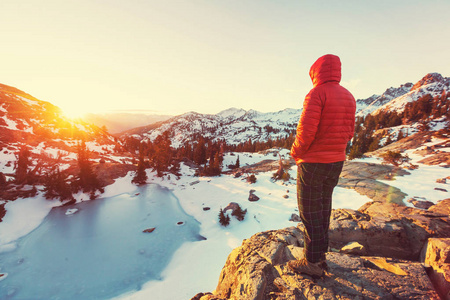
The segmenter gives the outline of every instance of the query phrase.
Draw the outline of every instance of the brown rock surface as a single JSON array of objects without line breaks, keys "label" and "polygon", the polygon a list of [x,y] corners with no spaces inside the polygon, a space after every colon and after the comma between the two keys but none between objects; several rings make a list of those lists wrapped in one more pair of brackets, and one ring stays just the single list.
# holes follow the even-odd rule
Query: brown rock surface
[{"label": "brown rock surface", "polygon": [[336,253],[328,253],[327,258],[329,269],[325,276],[319,279],[314,279],[308,276],[296,274],[286,268],[286,263],[291,260],[301,258],[303,249],[299,245],[300,232],[295,226],[281,230],[259,233],[244,241],[242,245],[231,252],[222,271],[216,290],[211,294],[198,294],[196,299],[206,300],[219,299],[275,299],[279,300],[296,299],[439,299],[421,263],[374,257],[359,257]]},{"label": "brown rock surface", "polygon": [[426,248],[424,263],[430,266],[431,268],[428,273],[441,295],[445,299],[450,299],[450,238],[429,238]]},{"label": "brown rock surface", "polygon": [[436,204],[432,206],[428,209],[428,211],[437,213],[445,215],[450,215],[450,198],[439,201],[437,204]]},{"label": "brown rock surface", "polygon": [[[420,253],[428,238],[433,236],[440,237],[450,237],[450,220],[448,215],[398,205],[391,203],[369,202],[358,210],[344,209],[333,210],[331,218],[329,234],[331,248],[340,249],[347,244],[351,242],[357,242],[364,246],[366,255],[389,257],[401,259],[418,260]],[[443,207],[446,203],[441,204]]]}]

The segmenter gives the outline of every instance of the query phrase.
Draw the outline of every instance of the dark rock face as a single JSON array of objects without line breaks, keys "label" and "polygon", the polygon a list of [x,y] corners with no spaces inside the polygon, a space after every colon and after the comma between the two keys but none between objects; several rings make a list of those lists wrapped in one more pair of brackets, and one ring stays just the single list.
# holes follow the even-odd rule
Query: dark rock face
[{"label": "dark rock face", "polygon": [[430,201],[415,199],[417,198],[410,198],[412,199],[408,199],[407,202],[412,203],[414,207],[422,209],[427,209],[434,205],[434,203]]},{"label": "dark rock face", "polygon": [[224,214],[225,212],[226,214],[227,210],[231,210],[231,211],[232,216],[234,212],[238,209],[239,205],[238,203],[234,202],[230,202],[223,210]]},{"label": "dark rock face", "polygon": [[[212,293],[199,293],[193,299],[203,300],[242,299],[364,299],[440,299],[430,279],[434,273],[440,282],[441,296],[448,292],[447,276],[450,269],[450,223],[448,211],[450,207],[450,199],[446,199],[431,207],[429,211],[387,203],[373,202],[365,205],[357,211],[353,210],[341,209],[333,211],[330,229],[330,245],[334,250],[326,254],[328,269],[324,277],[317,279],[294,273],[286,267],[288,261],[303,258],[303,244],[302,225],[276,230],[258,233],[243,241],[242,245],[231,252],[221,272],[216,290]],[[419,261],[420,253],[426,244],[426,264],[430,265],[428,272]]]},{"label": "dark rock face", "polygon": [[249,196],[248,200],[252,202],[258,201],[260,198],[254,194],[255,190],[254,191],[253,189],[249,191]]}]

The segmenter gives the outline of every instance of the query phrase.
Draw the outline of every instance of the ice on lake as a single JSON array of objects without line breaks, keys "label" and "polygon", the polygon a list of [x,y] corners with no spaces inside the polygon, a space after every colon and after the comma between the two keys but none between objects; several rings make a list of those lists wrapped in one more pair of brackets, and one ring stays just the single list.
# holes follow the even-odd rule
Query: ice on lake
[{"label": "ice on lake", "polygon": [[[132,290],[139,290],[142,284],[151,280],[158,280],[162,271],[171,259],[174,252],[185,242],[191,242],[203,240],[199,233],[199,224],[195,219],[184,212],[175,196],[167,189],[157,185],[147,185],[140,188],[139,195],[124,194],[113,197],[84,202],[71,207],[60,207],[53,209],[38,228],[18,241],[18,247],[13,251],[0,254],[1,273],[7,273],[8,277],[0,281],[0,299],[107,299]],[[143,233],[147,228],[156,228],[150,233]],[[76,213],[67,215],[68,210],[73,213],[77,209]]]}]

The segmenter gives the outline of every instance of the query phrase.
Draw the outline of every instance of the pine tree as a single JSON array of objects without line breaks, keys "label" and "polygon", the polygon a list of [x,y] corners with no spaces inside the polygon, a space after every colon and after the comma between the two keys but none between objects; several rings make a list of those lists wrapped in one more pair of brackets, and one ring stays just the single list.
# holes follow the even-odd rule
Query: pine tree
[{"label": "pine tree", "polygon": [[101,186],[96,174],[93,170],[92,164],[89,157],[89,151],[87,148],[84,139],[77,145],[77,157],[79,169],[78,179],[77,186],[85,192],[91,192],[91,200],[95,194],[95,191],[98,190],[102,191]]},{"label": "pine tree", "polygon": [[223,226],[225,227],[229,225],[231,220],[230,221],[230,217],[224,213],[222,208],[220,208],[219,215],[218,214],[219,219],[219,223]]},{"label": "pine tree", "polygon": [[404,135],[403,130],[400,130],[397,137],[397,141],[402,140],[400,139],[404,138]]},{"label": "pine tree", "polygon": [[19,184],[26,183],[26,182],[28,178],[28,167],[30,163],[29,159],[31,154],[26,145],[23,145],[16,156],[17,160],[16,165],[15,178],[15,182]]},{"label": "pine tree", "polygon": [[135,175],[133,179],[132,178],[132,182],[138,185],[146,184],[147,176],[145,169],[147,168],[145,166],[143,145],[141,145],[139,149],[139,160],[137,170]]},{"label": "pine tree", "polygon": [[214,164],[213,166],[215,171],[219,174],[221,173],[222,169],[222,165],[223,157],[221,157],[221,155],[219,151],[217,151],[214,156]]},{"label": "pine tree", "polygon": [[198,164],[205,164],[207,161],[206,151],[206,147],[204,138],[200,138],[200,139],[195,148],[193,155],[194,162]]},{"label": "pine tree", "polygon": [[380,155],[383,159],[383,162],[386,163],[391,164],[397,167],[398,166],[404,163],[406,163],[410,161],[410,159],[407,154],[403,155],[402,155],[400,151],[392,151],[390,150]]},{"label": "pine tree", "polygon": [[240,167],[240,163],[239,154],[236,160],[235,167],[235,168],[239,168]]},{"label": "pine tree", "polygon": [[157,177],[163,177],[164,173],[168,171],[172,161],[172,154],[171,141],[167,133],[163,134],[165,135],[161,135],[156,138],[153,144],[153,153],[151,159],[151,164],[153,168],[157,171]]},{"label": "pine tree", "polygon": [[49,172],[46,176],[44,180],[44,196],[48,199],[52,199],[59,198],[60,201],[67,200],[74,200],[72,193],[72,189],[67,180],[67,175],[60,172],[58,166],[57,168]]},{"label": "pine tree", "polygon": [[0,172],[0,188],[3,190],[8,184],[6,177],[3,172]]},{"label": "pine tree", "polygon": [[393,141],[390,135],[389,134],[388,138],[387,138],[384,146],[391,144]]},{"label": "pine tree", "polygon": [[423,119],[423,120],[420,121],[418,127],[419,131],[423,132],[426,131],[430,130],[430,125],[428,120]]},{"label": "pine tree", "polygon": [[252,183],[250,184],[256,183],[257,179],[255,175],[253,174],[251,174],[251,175],[247,177],[247,182]]}]

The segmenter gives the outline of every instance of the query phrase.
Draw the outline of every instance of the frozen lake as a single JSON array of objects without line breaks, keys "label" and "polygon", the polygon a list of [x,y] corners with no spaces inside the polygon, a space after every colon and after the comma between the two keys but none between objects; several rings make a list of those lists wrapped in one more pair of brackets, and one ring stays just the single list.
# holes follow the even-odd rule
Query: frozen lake
[{"label": "frozen lake", "polygon": [[[168,189],[152,184],[139,188],[138,194],[126,194],[81,203],[74,206],[53,208],[49,214],[38,228],[18,241],[18,247],[13,251],[0,254],[0,268],[2,273],[8,273],[7,277],[0,281],[0,299],[107,299],[132,290],[139,290],[142,284],[150,280],[159,280],[161,273],[170,260],[174,252],[185,242],[192,242],[204,239],[199,234],[199,223],[192,217],[186,214],[181,207],[177,198]],[[68,209],[79,209],[76,213],[67,216]],[[154,227],[154,231],[149,234],[142,231]]]}]

